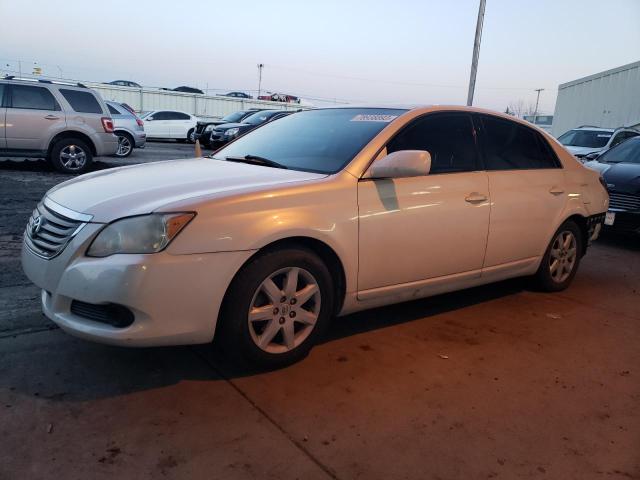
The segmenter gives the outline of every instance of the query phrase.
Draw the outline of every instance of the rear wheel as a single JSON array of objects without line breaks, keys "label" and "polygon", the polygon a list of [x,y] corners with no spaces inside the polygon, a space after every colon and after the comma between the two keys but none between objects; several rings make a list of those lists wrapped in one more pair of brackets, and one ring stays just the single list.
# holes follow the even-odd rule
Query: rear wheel
[{"label": "rear wheel", "polygon": [[50,154],[50,161],[57,170],[66,173],[79,174],[87,171],[92,163],[93,159],[92,153],[88,145],[82,140],[75,138],[63,138],[55,143]]},{"label": "rear wheel", "polygon": [[255,258],[240,271],[232,283],[226,296],[221,318],[220,335],[224,350],[256,366],[271,368],[283,366],[297,361],[305,357],[321,335],[327,324],[333,309],[334,296],[331,275],[322,260],[310,250],[294,247],[267,253]]},{"label": "rear wheel", "polygon": [[558,291],[566,289],[570,284],[576,274],[580,261],[583,244],[582,232],[575,222],[568,220],[560,226],[554,235],[546,251],[536,275],[536,279],[541,288],[546,291]]},{"label": "rear wheel", "polygon": [[133,151],[134,145],[134,141],[132,137],[128,134],[124,132],[116,132],[116,136],[118,137],[118,149],[115,154],[116,157],[123,158],[130,156]]},{"label": "rear wheel", "polygon": [[190,129],[187,134],[187,141],[189,141],[191,143],[195,143],[195,129]]}]

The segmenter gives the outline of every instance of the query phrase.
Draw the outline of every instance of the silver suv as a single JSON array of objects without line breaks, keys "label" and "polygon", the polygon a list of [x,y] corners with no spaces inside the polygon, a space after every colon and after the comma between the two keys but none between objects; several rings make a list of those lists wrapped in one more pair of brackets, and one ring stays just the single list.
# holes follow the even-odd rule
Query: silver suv
[{"label": "silver suv", "polygon": [[18,79],[8,76],[0,79],[0,156],[43,157],[48,159],[57,170],[67,173],[84,173],[90,166],[94,156],[109,155],[115,154],[118,148],[118,141],[114,133],[113,121],[104,102],[97,93],[81,84],[70,84],[46,80]]},{"label": "silver suv", "polygon": [[128,157],[132,153],[134,148],[144,148],[146,141],[146,134],[144,128],[144,122],[124,105],[113,101],[105,101],[114,123],[114,132],[118,139],[119,146],[115,156],[121,158]]}]

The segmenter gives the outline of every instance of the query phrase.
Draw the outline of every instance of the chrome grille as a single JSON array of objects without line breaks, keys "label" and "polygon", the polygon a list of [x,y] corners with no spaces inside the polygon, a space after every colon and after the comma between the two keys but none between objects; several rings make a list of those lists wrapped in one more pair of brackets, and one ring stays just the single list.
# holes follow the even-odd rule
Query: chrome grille
[{"label": "chrome grille", "polygon": [[29,249],[39,256],[48,259],[52,258],[60,254],[71,240],[89,220],[92,217],[74,212],[45,199],[45,201],[39,203],[29,219],[24,236],[25,243]]},{"label": "chrome grille", "polygon": [[625,194],[623,193],[609,192],[610,202],[609,207],[610,209],[626,211],[640,210],[640,195]]}]

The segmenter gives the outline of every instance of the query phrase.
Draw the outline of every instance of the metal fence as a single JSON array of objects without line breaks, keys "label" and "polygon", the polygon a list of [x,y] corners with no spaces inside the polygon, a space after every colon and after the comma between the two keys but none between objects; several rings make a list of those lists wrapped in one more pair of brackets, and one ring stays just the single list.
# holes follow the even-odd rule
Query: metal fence
[{"label": "metal fence", "polygon": [[296,110],[309,108],[298,104],[226,97],[220,96],[211,96],[146,88],[139,89],[106,84],[88,83],[86,85],[99,92],[104,99],[129,104],[135,111],[170,110],[183,111],[204,118],[219,118],[239,110],[254,108],[286,110]]}]

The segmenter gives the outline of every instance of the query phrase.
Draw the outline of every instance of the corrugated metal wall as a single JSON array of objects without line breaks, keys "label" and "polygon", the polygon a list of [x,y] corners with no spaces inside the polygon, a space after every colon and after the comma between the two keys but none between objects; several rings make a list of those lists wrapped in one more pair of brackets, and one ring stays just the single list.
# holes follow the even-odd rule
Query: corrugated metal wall
[{"label": "corrugated metal wall", "polygon": [[297,110],[301,108],[309,108],[294,104],[244,99],[238,99],[227,97],[215,96],[149,89],[137,89],[111,85],[90,83],[86,85],[96,90],[104,99],[128,104],[137,111],[147,111],[163,109],[183,111],[204,118],[218,118],[233,112],[250,108],[260,108],[284,110]]},{"label": "corrugated metal wall", "polygon": [[555,108],[552,132],[554,136],[558,136],[570,129],[583,125],[590,125],[607,128],[615,128],[623,126],[635,126],[640,124],[640,61],[560,85]]}]

